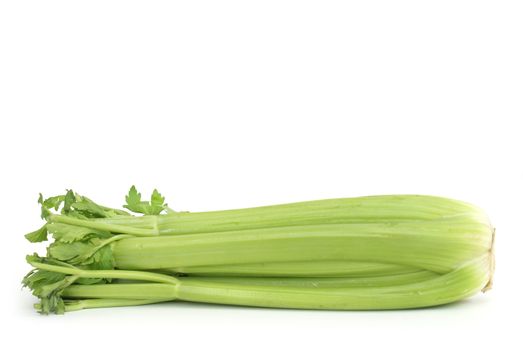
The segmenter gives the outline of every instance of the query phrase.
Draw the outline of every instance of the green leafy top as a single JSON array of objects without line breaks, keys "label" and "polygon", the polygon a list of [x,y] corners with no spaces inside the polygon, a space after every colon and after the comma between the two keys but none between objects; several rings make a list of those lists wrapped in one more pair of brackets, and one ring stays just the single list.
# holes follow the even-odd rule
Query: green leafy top
[{"label": "green leafy top", "polygon": [[[52,216],[60,215],[84,220],[95,219],[112,218],[117,216],[130,218],[131,216],[128,211],[103,206],[96,203],[87,197],[79,195],[71,190],[67,190],[64,195],[53,196],[45,199],[40,193],[39,195],[38,202],[41,206],[41,217],[48,222],[52,220]],[[155,190],[151,199],[150,206],[147,202],[139,203],[138,208],[143,207],[147,213],[155,213],[159,214],[163,208],[163,204],[164,198]],[[48,240],[49,229],[51,224],[47,223],[37,230],[29,233],[24,236],[31,242],[40,242]],[[76,231],[64,236],[63,239],[68,240],[72,235],[82,235],[88,233],[93,233],[93,231],[87,232],[82,227],[77,227],[69,231]],[[133,186],[130,192],[134,191],[138,196],[138,201],[140,197]],[[62,235],[58,237],[54,237],[55,239],[62,240]]]},{"label": "green leafy top", "polygon": [[[46,222],[42,227],[24,236],[31,242],[40,242],[48,240],[48,236],[52,235],[54,242],[47,247],[47,256],[43,258],[36,255],[28,256],[27,260],[31,264],[36,263],[56,265],[83,270],[111,270],[115,267],[111,244],[120,239],[124,239],[134,234],[148,234],[149,230],[154,234],[158,228],[154,227],[156,220],[152,215],[158,215],[168,209],[163,196],[155,189],[149,202],[141,200],[141,195],[133,185],[125,199],[127,203],[124,207],[134,212],[147,215],[137,217],[124,210],[106,207],[99,204],[68,189],[65,194],[46,198],[40,194],[38,200],[41,206],[41,216]],[[61,297],[63,290],[71,284],[90,284],[111,282],[106,278],[88,278],[76,276],[70,276],[60,273],[34,268],[22,281],[23,285],[31,289],[34,295],[40,298],[39,311],[45,314],[52,312],[57,313],[63,313],[66,305]]]},{"label": "green leafy top", "polygon": [[49,246],[47,250],[47,256],[57,260],[63,262],[79,267],[90,269],[104,269],[109,270],[114,268],[114,261],[112,251],[110,247],[107,243],[110,240],[101,240],[97,238],[86,239],[86,240],[67,243],[56,241]]},{"label": "green leafy top", "polygon": [[[59,314],[63,314],[65,310],[65,304],[61,297],[64,289],[74,283],[79,278],[75,276],[70,276],[60,273],[38,269],[33,269],[24,277],[22,282],[24,287],[31,288],[32,294],[40,299],[40,303],[38,306],[39,312],[43,314],[55,313]],[[27,261],[30,263],[34,262],[51,264],[54,265],[64,265],[51,259],[39,257],[37,254],[27,256]]]},{"label": "green leafy top", "polygon": [[44,224],[44,225],[35,231],[29,233],[25,235],[25,238],[29,241],[34,243],[39,242],[47,241],[48,233],[47,228],[47,224]]},{"label": "green leafy top", "polygon": [[134,185],[130,189],[128,194],[126,197],[126,203],[127,203],[124,207],[136,213],[140,213],[148,215],[158,215],[162,212],[167,208],[167,204],[164,203],[165,199],[155,188],[151,196],[150,202],[141,200],[141,193],[139,193]]},{"label": "green leafy top", "polygon": [[[76,194],[71,190],[67,190],[65,195],[54,196],[44,199],[41,193],[39,195],[38,202],[41,206],[41,217],[47,221],[53,214],[52,210],[59,212],[64,215],[81,219],[98,218],[104,218],[113,217],[117,215],[121,215],[130,216],[127,212],[122,210],[105,207],[95,203],[87,197]],[[26,239],[32,242],[38,242],[47,241],[50,224],[45,224],[37,230],[25,235]],[[63,208],[59,211],[60,207]]]},{"label": "green leafy top", "polygon": [[[93,262],[89,265],[83,265],[77,266],[72,264],[75,257],[74,252],[85,253],[85,248],[77,244],[72,251],[63,249],[56,254],[57,258],[53,257],[41,257],[36,254],[26,256],[27,262],[36,267],[23,278],[22,282],[23,286],[29,288],[32,292],[32,294],[40,299],[40,303],[35,306],[40,313],[44,314],[55,313],[60,314],[64,313],[66,304],[62,298],[62,294],[65,289],[71,285],[76,284],[98,284],[111,282],[111,280],[106,278],[83,278],[76,275],[68,275],[64,273],[52,271],[46,269],[35,263],[51,266],[51,265],[65,267],[71,270],[85,269],[92,270],[105,270],[114,268],[111,264],[106,263],[112,261],[112,254],[106,245],[98,250],[93,257]],[[70,258],[68,263],[58,259],[65,257]]]},{"label": "green leafy top", "polygon": [[[151,224],[146,222],[154,218],[146,216],[140,217],[135,217],[123,210],[106,207],[98,204],[86,197],[75,193],[71,190],[67,190],[65,194],[51,197],[46,199],[40,194],[38,200],[42,209],[42,216],[47,222],[39,229],[24,236],[31,242],[39,242],[46,241],[51,234],[55,241],[48,247],[47,256],[66,263],[89,269],[112,269],[114,265],[110,244],[116,240],[128,237],[138,231],[148,231],[155,232],[154,219]],[[133,185],[126,197],[127,203],[125,207],[133,211],[148,215],[158,215],[167,208],[164,197],[155,189],[152,194],[150,202],[141,201],[141,195]],[[142,225],[148,224],[150,228]]]},{"label": "green leafy top", "polygon": [[[51,210],[53,210],[67,216],[83,219],[100,218],[108,218],[120,215],[129,216],[130,214],[123,210],[103,206],[98,204],[86,197],[73,192],[72,190],[67,190],[65,195],[52,196],[46,199],[40,193],[38,201],[41,205],[41,217],[46,220],[53,214]],[[61,211],[58,210],[62,207]]]}]

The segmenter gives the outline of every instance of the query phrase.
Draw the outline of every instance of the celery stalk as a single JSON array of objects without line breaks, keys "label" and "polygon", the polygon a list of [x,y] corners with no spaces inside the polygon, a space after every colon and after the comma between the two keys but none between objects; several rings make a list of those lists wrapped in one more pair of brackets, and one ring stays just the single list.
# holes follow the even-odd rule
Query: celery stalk
[{"label": "celery stalk", "polygon": [[307,261],[318,262],[329,260],[374,262],[401,265],[443,273],[451,270],[462,262],[482,254],[491,247],[492,228],[463,214],[452,218],[424,222],[349,224],[341,224],[294,226],[238,231],[122,239],[112,245],[116,268],[138,270],[182,268],[198,266]]},{"label": "celery stalk", "polygon": [[138,305],[178,300],[235,305],[287,308],[353,310],[398,309],[434,306],[459,300],[491,287],[494,263],[493,246],[494,230],[484,212],[471,204],[440,197],[413,195],[396,195],[333,199],[242,209],[194,213],[174,211],[168,208],[159,192],[155,190],[149,201],[144,201],[133,185],[126,198],[125,209],[144,215],[138,216],[123,210],[102,206],[69,190],[66,194],[39,200],[46,224],[25,236],[30,242],[42,242],[52,236],[54,241],[48,245],[46,257],[28,256],[27,260],[33,268],[22,281],[41,301],[36,307],[42,313],[60,313],[88,308]]},{"label": "celery stalk", "polygon": [[429,275],[406,278],[404,283],[391,285],[387,283],[370,286],[347,281],[341,284],[333,279],[328,280],[338,285],[334,286],[311,283],[310,279],[304,284],[294,280],[278,279],[212,278],[189,277],[180,279],[177,284],[154,283],[97,285],[89,286],[72,286],[65,289],[63,296],[71,298],[131,299],[174,300],[265,307],[344,310],[399,309],[434,306],[462,299],[479,291],[487,282],[489,277],[490,259],[489,253],[463,264],[451,272],[443,275]]}]

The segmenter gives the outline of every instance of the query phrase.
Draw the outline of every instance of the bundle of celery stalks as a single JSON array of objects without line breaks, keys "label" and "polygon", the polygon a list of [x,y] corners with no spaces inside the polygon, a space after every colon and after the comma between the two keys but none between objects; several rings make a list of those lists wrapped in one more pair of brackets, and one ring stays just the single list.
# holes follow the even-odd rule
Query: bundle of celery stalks
[{"label": "bundle of celery stalks", "polygon": [[103,307],[140,305],[180,300],[196,302],[283,308],[349,310],[398,309],[425,307],[450,303],[490,288],[494,263],[492,250],[494,230],[484,212],[471,204],[440,197],[416,195],[391,195],[321,200],[243,209],[205,212],[175,212],[166,205],[162,196],[155,189],[149,201],[144,201],[133,185],[126,197],[126,210],[105,207],[70,190],[63,195],[39,199],[45,224],[38,230],[25,235],[30,242],[43,242],[51,235],[54,241],[48,245],[46,258],[31,254],[26,259],[33,269],[22,281],[40,301],[34,307],[44,314]]}]

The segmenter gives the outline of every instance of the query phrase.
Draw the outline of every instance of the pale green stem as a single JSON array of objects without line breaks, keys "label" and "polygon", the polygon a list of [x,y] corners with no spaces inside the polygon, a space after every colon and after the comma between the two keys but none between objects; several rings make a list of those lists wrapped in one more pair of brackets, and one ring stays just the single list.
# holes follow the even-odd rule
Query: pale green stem
[{"label": "pale green stem", "polygon": [[106,231],[117,233],[127,234],[137,236],[146,236],[159,235],[158,230],[137,228],[127,226],[123,225],[119,225],[106,223],[90,220],[79,219],[61,215],[52,215],[48,218],[49,222],[62,223]]},{"label": "pale green stem", "polygon": [[74,275],[86,278],[111,278],[135,280],[139,280],[164,283],[178,284],[179,280],[173,277],[156,273],[139,271],[119,270],[85,270],[47,264],[35,262],[29,262],[34,267],[43,270],[56,272],[70,275]]},{"label": "pale green stem", "polygon": [[[169,300],[136,300],[114,299],[86,299],[84,300],[66,301],[65,308],[65,312],[76,311],[85,309],[98,308],[114,307],[133,306],[142,305],[165,302]],[[41,310],[41,304],[35,304],[34,306],[36,310]]]}]

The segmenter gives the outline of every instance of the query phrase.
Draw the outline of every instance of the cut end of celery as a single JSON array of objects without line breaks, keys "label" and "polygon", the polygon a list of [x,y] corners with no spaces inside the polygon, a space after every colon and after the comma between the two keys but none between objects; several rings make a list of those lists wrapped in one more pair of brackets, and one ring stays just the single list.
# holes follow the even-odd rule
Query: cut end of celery
[{"label": "cut end of celery", "polygon": [[495,228],[493,228],[492,231],[492,237],[491,246],[489,251],[490,255],[490,261],[489,278],[487,284],[483,287],[482,292],[484,293],[493,288],[493,280],[495,269],[495,255],[494,251],[495,245]]}]

